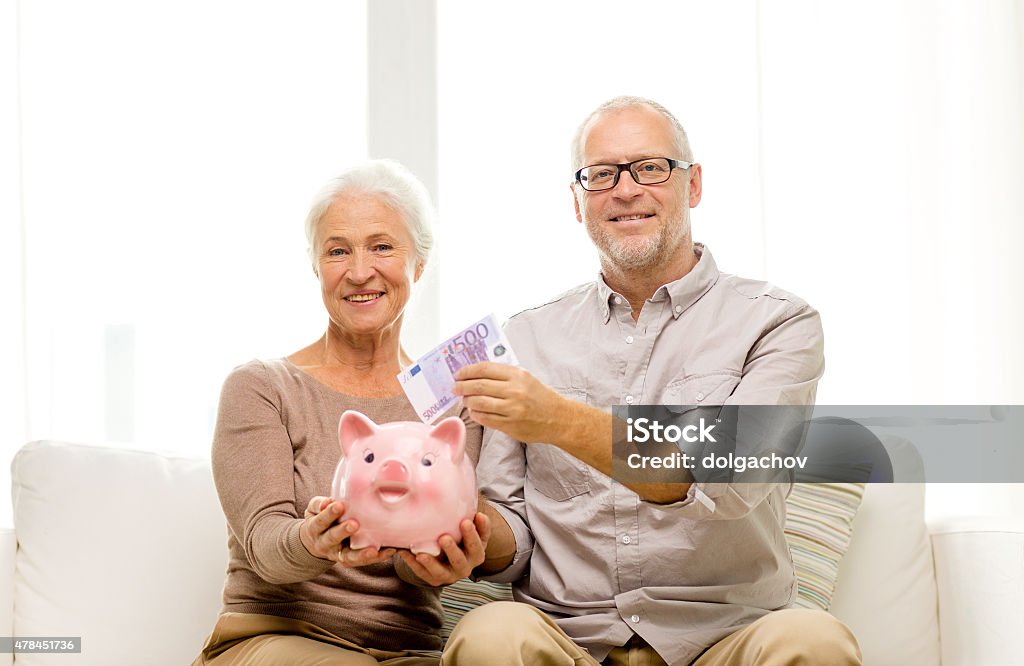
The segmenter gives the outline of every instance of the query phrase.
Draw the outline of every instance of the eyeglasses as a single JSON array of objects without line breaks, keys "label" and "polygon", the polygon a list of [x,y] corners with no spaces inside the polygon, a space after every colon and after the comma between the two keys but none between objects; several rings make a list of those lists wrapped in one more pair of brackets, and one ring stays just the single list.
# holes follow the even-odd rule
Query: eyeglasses
[{"label": "eyeglasses", "polygon": [[587,191],[600,191],[614,188],[617,184],[621,173],[627,169],[637,184],[646,185],[658,184],[666,181],[670,178],[672,170],[676,168],[689,169],[694,163],[667,158],[646,158],[623,164],[598,164],[584,167],[573,174],[576,181]]}]

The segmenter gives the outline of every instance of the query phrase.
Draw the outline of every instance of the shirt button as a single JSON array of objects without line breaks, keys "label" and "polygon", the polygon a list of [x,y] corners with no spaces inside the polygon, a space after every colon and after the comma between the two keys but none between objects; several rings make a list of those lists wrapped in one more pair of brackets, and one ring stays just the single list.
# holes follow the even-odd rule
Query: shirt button
[{"label": "shirt button", "polygon": [[628,404],[632,404],[634,401],[634,397],[631,395],[627,395],[625,398],[625,402]]},{"label": "shirt button", "polygon": [[683,307],[679,305],[677,305],[676,307],[675,305],[674,311],[677,313],[681,313],[683,309]]},{"label": "shirt button", "polygon": [[630,620],[634,623],[639,623],[640,619],[639,615],[633,614],[630,618]]},{"label": "shirt button", "polygon": [[624,536],[623,536],[621,540],[623,544],[627,544],[627,545],[631,543],[631,539],[630,536],[626,535]]},{"label": "shirt button", "polygon": [[633,336],[630,335],[625,338],[625,340],[627,344],[631,344],[634,340]]},{"label": "shirt button", "polygon": [[695,397],[697,401],[701,401],[705,398],[705,394],[702,392],[698,392]]},{"label": "shirt button", "polygon": [[620,305],[622,302],[621,298],[617,296],[614,298],[614,302],[616,305]]}]

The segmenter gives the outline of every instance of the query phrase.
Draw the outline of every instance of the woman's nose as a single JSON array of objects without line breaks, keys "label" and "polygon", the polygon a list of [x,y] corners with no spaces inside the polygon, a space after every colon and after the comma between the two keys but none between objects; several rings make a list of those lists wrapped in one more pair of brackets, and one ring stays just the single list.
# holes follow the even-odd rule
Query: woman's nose
[{"label": "woman's nose", "polygon": [[366,283],[374,275],[374,258],[363,252],[358,251],[353,254],[348,271],[346,276],[349,281],[358,284]]}]

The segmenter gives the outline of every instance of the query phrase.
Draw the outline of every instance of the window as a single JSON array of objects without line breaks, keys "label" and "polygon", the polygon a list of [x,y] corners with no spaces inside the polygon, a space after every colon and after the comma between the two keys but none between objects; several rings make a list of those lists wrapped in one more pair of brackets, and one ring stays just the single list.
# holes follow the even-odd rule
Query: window
[{"label": "window", "polygon": [[345,166],[366,156],[365,121],[366,52],[365,3],[305,2],[297,5],[189,0],[162,4],[104,1],[84,4],[62,0],[27,0],[21,3],[21,87],[28,356],[30,437],[128,441],[193,454],[207,453],[220,384],[232,367],[254,357],[283,355],[311,342],[325,324],[318,290],[306,256],[303,221],[315,189]]}]

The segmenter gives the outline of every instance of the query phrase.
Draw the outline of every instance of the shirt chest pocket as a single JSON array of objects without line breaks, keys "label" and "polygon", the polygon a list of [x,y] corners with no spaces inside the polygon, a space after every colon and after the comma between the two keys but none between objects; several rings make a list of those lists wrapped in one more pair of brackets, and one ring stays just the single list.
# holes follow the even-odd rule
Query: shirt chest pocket
[{"label": "shirt chest pocket", "polygon": [[[590,467],[575,457],[550,444],[531,444],[526,446],[527,468],[527,480],[542,494],[559,502],[590,492],[591,476]],[[586,392],[578,389],[554,388],[560,394],[577,401],[586,402]]]},{"label": "shirt chest pocket", "polygon": [[720,371],[716,372],[690,375],[670,382],[662,392],[659,404],[697,406],[706,405],[711,406],[724,404],[726,400],[734,391],[740,380],[740,373],[733,371]]}]

